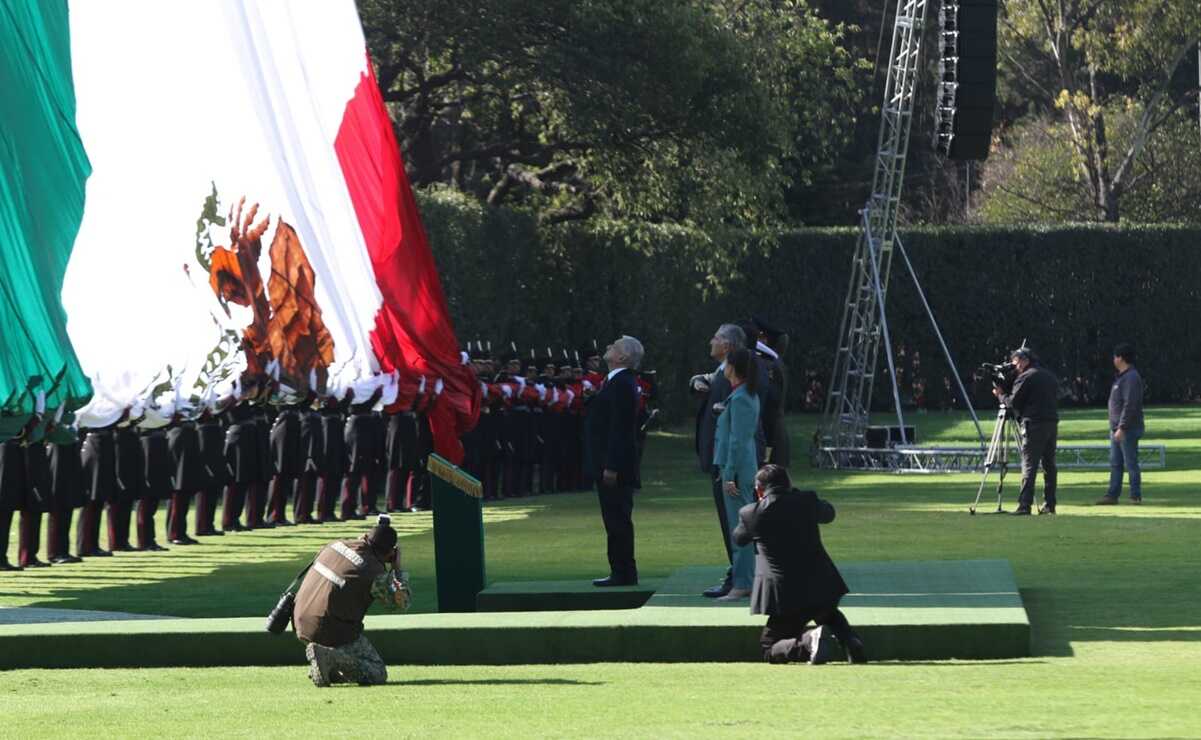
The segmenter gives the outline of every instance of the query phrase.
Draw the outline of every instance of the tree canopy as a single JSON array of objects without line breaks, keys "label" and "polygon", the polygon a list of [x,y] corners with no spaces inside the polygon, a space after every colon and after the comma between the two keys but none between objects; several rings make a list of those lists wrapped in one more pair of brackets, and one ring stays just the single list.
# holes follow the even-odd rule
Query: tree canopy
[{"label": "tree canopy", "polygon": [[844,144],[861,95],[842,27],[824,20],[804,0],[407,0],[359,0],[359,8],[378,75],[415,186],[445,184],[490,204],[530,209],[548,224],[600,215],[656,222],[760,226],[783,218],[785,189],[794,183],[809,182],[830,163]]},{"label": "tree canopy", "polygon": [[[1058,220],[1119,220],[1127,216],[1172,220],[1173,207],[1147,210],[1146,193],[1180,193],[1180,184],[1169,179],[1177,170],[1160,166],[1177,137],[1185,132],[1183,111],[1194,111],[1197,100],[1197,72],[1193,63],[1201,33],[1201,17],[1196,0],[1012,0],[1002,5],[1000,28],[1001,79],[1010,105],[1019,100],[1022,117],[1008,142],[1014,150],[1009,158],[1026,164],[1015,169],[1005,164],[992,172],[994,194],[1004,202],[1027,201],[1030,212]],[[1195,162],[1198,142],[1195,118],[1188,148],[1175,152]],[[1123,206],[1143,193],[1141,208],[1128,209]],[[994,210],[1003,218],[1012,217],[1012,209],[1000,206]]]}]

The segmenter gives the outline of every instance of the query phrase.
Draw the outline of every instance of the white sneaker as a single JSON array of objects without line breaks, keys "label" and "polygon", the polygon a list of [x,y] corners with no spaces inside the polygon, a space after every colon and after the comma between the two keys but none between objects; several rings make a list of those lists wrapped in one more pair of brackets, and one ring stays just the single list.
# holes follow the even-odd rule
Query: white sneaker
[{"label": "white sneaker", "polygon": [[747,589],[732,588],[725,596],[719,597],[715,601],[723,602],[738,601],[749,597],[751,590]]}]

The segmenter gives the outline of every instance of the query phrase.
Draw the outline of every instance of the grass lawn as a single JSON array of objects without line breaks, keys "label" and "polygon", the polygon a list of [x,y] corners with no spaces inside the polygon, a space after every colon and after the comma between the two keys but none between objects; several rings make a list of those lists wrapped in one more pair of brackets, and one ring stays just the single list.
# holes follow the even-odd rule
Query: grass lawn
[{"label": "grass lawn", "polygon": [[[1146,736],[1201,736],[1201,670],[1201,407],[1150,409],[1148,442],[1168,445],[1168,469],[1144,473],[1144,506],[1091,507],[1108,480],[1106,471],[1061,472],[1058,517],[967,516],[980,477],[867,475],[810,470],[802,461],[815,418],[792,418],[798,483],[816,488],[838,506],[838,519],[823,530],[828,548],[836,560],[1007,558],[1011,561],[1031,620],[1034,658],[1018,661],[808,666],[620,664],[451,668],[393,666],[387,688],[315,690],[301,668],[20,671],[0,673],[0,737],[59,735],[83,728],[111,735],[329,736],[357,731],[462,736],[731,735]],[[292,575],[324,541],[364,530],[356,523],[232,535],[162,554],[134,554],[0,576],[0,604],[127,611],[186,616],[263,616]],[[565,494],[490,504],[485,513],[489,580],[585,579],[605,574],[604,539],[594,494]],[[690,432],[656,434],[648,449],[635,513],[639,567],[644,578],[664,577],[679,566],[718,563],[724,558],[707,484],[694,463]],[[415,577],[418,611],[434,610],[431,519],[424,514],[398,516],[406,564]],[[1104,410],[1068,411],[1059,429],[1062,442],[1099,444],[1105,441]],[[959,415],[915,416],[923,442],[974,441],[975,430]],[[1005,501],[1011,507],[1018,487],[1013,475]]]}]

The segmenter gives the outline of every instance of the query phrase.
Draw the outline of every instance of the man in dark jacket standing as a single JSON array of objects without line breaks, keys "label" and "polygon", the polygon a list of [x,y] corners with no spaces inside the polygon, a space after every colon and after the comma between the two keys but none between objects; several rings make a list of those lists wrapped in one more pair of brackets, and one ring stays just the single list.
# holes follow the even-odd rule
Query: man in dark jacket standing
[{"label": "man in dark jacket standing", "polygon": [[1129,477],[1130,502],[1134,504],[1142,504],[1141,473],[1138,457],[1138,444],[1145,431],[1143,408],[1143,380],[1134,365],[1135,357],[1134,347],[1126,342],[1115,346],[1113,362],[1118,374],[1112,385],[1108,403],[1108,417],[1111,444],[1110,459],[1110,479],[1107,494],[1097,501],[1098,505],[1117,505],[1120,496],[1124,471]]},{"label": "man in dark jacket standing", "polygon": [[585,469],[596,482],[602,516],[607,534],[607,549],[610,571],[609,576],[593,580],[593,585],[600,587],[634,585],[639,583],[634,555],[633,494],[640,485],[639,458],[637,451],[637,422],[639,399],[635,370],[639,367],[644,353],[642,344],[633,337],[623,336],[609,345],[604,355],[610,371],[598,393],[588,402],[586,422]]},{"label": "man in dark jacket standing", "polygon": [[1034,489],[1040,463],[1044,472],[1044,504],[1039,510],[1039,514],[1055,514],[1056,508],[1057,469],[1056,460],[1058,415],[1057,410],[1058,380],[1050,371],[1038,365],[1032,352],[1024,346],[1012,352],[1011,362],[1017,373],[1011,392],[1007,393],[995,385],[993,391],[999,402],[1013,410],[1020,420],[1022,470],[1021,487],[1015,515],[1030,515],[1034,499]]},{"label": "man in dark jacket standing", "polygon": [[[822,544],[818,525],[832,522],[835,516],[835,508],[812,492],[793,489],[787,471],[780,466],[769,464],[760,469],[755,478],[757,501],[742,508],[733,538],[740,547],[754,541],[757,549],[756,569],[751,598],[751,613],[769,615],[760,640],[764,658],[773,664],[805,659],[814,664],[828,661],[831,637],[841,643],[850,663],[867,662],[863,643],[838,607],[841,597],[848,592],[847,586]],[[804,632],[810,620],[818,625],[816,629]]]},{"label": "man in dark jacket standing", "polygon": [[383,659],[363,634],[363,619],[372,602],[378,600],[387,605],[408,608],[408,585],[394,572],[399,561],[396,531],[390,527],[390,519],[384,514],[373,529],[358,540],[334,541],[322,549],[308,570],[295,597],[293,628],[298,638],[306,644],[306,657],[310,663],[310,678],[318,688],[341,682],[368,685],[383,684],[388,674]]},{"label": "man in dark jacket standing", "polygon": [[[721,324],[710,340],[710,357],[720,363],[712,373],[694,375],[689,382],[690,391],[700,399],[696,417],[695,434],[695,447],[701,471],[709,477],[723,542],[728,561],[732,563],[729,526],[725,510],[723,484],[721,477],[713,463],[717,419],[732,388],[724,373],[726,357],[735,350],[746,346],[746,336],[744,330],[736,324]],[[732,589],[732,570],[728,570],[722,582],[704,591],[705,596],[713,598],[725,596]]]}]

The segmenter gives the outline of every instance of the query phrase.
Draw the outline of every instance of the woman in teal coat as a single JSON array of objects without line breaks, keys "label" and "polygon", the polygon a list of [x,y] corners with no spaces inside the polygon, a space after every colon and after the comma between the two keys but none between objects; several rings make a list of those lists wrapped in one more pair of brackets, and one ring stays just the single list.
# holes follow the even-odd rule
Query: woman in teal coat
[{"label": "woman in teal coat", "polygon": [[[758,466],[755,436],[759,425],[760,403],[757,386],[758,372],[753,354],[745,349],[739,349],[727,355],[724,372],[733,389],[725,402],[725,407],[717,419],[715,447],[713,464],[720,469],[725,497],[725,508],[730,532],[734,531],[739,522],[739,509],[754,501],[754,479]],[[754,576],[755,560],[752,545],[738,546],[731,541],[732,559],[732,589],[721,600],[731,601],[749,597]]]}]

